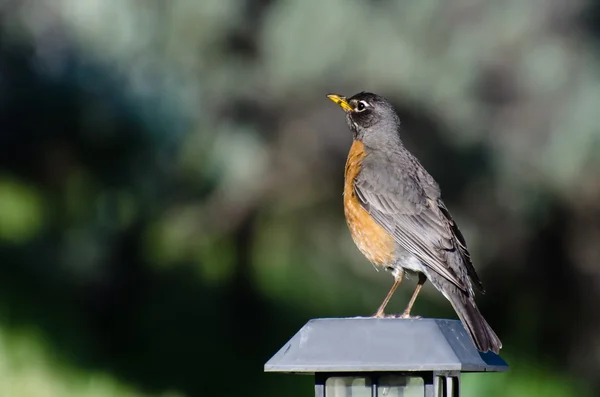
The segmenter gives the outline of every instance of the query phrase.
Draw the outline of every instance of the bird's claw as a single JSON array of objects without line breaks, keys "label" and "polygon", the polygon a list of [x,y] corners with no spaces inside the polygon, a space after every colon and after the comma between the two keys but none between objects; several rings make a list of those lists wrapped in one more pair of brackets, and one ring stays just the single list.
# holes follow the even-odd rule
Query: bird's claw
[{"label": "bird's claw", "polygon": [[392,314],[386,315],[383,317],[388,318],[392,318],[411,319],[419,319],[423,317],[419,316],[412,316],[408,313],[404,313],[400,314]]},{"label": "bird's claw", "polygon": [[419,316],[411,316],[409,313],[405,312],[401,313],[403,314],[386,314],[383,312],[379,312],[380,311],[377,312],[370,317],[373,318],[379,318],[377,319],[386,318],[391,318],[412,319],[419,319],[423,317]]},{"label": "bird's claw", "polygon": [[400,317],[400,318],[407,319],[418,319],[423,318],[420,316],[411,316],[411,315],[407,313],[403,313]]}]

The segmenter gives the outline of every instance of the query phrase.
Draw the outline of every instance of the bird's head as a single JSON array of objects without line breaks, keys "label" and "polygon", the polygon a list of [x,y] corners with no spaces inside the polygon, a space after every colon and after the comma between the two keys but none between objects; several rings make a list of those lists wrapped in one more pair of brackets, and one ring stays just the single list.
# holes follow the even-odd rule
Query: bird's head
[{"label": "bird's head", "polygon": [[347,124],[354,134],[354,139],[363,141],[366,144],[374,147],[391,143],[390,141],[399,142],[399,133],[400,121],[391,103],[379,95],[367,92],[361,92],[349,98],[335,94],[328,95],[328,98],[339,105],[346,113]]}]

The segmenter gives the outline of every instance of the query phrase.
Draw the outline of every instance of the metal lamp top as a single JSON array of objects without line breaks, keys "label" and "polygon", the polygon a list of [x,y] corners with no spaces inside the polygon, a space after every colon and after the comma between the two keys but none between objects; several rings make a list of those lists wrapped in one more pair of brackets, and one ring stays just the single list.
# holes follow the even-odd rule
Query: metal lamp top
[{"label": "metal lamp top", "polygon": [[265,365],[265,372],[312,373],[329,372],[446,371],[477,372],[502,372],[508,370],[508,365],[501,357],[491,352],[483,353],[478,352],[460,321],[443,319],[380,319],[360,318],[329,318],[309,320]]}]

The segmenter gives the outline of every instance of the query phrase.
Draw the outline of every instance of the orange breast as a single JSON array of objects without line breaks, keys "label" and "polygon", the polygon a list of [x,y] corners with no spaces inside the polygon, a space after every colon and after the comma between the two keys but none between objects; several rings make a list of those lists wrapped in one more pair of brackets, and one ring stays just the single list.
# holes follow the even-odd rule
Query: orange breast
[{"label": "orange breast", "polygon": [[366,256],[368,260],[377,265],[386,265],[392,262],[395,245],[393,238],[378,224],[374,221],[368,213],[361,205],[354,190],[354,181],[360,170],[362,161],[365,156],[364,145],[359,141],[354,141],[349,153],[345,168],[344,203],[345,216],[353,239],[360,251]]}]

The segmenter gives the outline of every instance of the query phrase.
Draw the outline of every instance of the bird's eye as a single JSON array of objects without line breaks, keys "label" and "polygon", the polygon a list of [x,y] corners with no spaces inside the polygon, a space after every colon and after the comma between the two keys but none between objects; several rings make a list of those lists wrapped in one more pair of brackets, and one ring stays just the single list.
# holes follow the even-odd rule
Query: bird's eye
[{"label": "bird's eye", "polygon": [[367,107],[366,103],[363,101],[359,101],[356,106],[355,111],[360,112],[364,111]]}]

